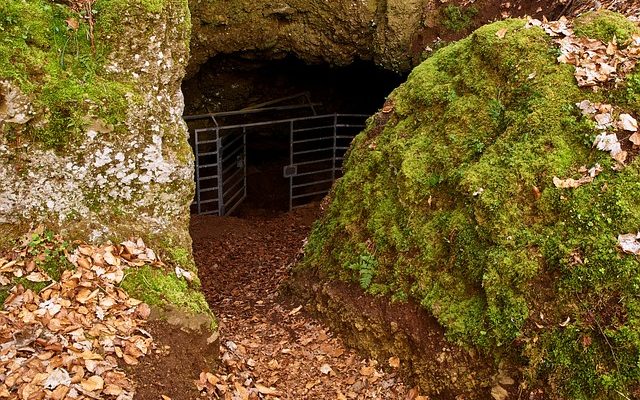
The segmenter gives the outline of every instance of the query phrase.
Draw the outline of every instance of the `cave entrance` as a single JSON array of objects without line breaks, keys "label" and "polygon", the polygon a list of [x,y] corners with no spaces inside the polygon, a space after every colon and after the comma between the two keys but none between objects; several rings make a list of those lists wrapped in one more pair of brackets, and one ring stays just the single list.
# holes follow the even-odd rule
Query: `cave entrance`
[{"label": "cave entrance", "polygon": [[344,155],[351,141],[363,129],[366,118],[382,106],[388,93],[402,81],[402,77],[378,68],[372,63],[360,61],[346,67],[333,67],[326,65],[307,65],[292,57],[274,61],[259,61],[236,56],[227,56],[210,59],[195,77],[182,83],[185,96],[185,120],[189,126],[190,142],[196,156],[196,194],[192,207],[192,213],[221,215],[267,213],[287,211],[322,198],[340,175]]}]

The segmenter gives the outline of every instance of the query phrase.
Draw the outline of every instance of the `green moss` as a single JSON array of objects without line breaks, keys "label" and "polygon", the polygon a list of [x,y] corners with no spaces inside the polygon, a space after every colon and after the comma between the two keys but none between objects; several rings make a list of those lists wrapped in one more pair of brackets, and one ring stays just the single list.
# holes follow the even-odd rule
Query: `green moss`
[{"label": "green moss", "polygon": [[[482,27],[469,37],[440,50],[415,69],[407,81],[390,96],[396,109],[382,130],[372,123],[354,142],[345,165],[345,175],[334,187],[326,215],[314,226],[301,268],[317,269],[330,278],[359,282],[370,294],[385,293],[399,299],[409,297],[431,312],[445,329],[448,338],[459,345],[475,347],[500,359],[516,360],[533,381],[542,380],[564,389],[563,396],[576,399],[610,398],[626,391],[640,373],[640,320],[636,317],[640,287],[640,262],[636,257],[620,254],[616,242],[617,234],[637,231],[640,226],[640,162],[636,157],[623,171],[615,172],[609,154],[591,149],[595,132],[592,122],[584,118],[574,104],[582,100],[602,101],[607,95],[578,89],[571,66],[556,63],[557,51],[549,37],[539,28],[525,29],[523,20],[507,20]],[[553,177],[574,177],[582,166],[592,166],[599,162],[605,169],[592,184],[568,191],[553,186]],[[634,76],[627,85],[630,96],[621,105],[636,114]],[[579,342],[586,334],[591,342],[586,350]],[[501,40],[496,33],[505,27],[508,33]],[[375,263],[363,258],[375,254]],[[615,318],[594,316],[614,314]],[[569,324],[560,326],[569,316]]]},{"label": "green moss", "polygon": [[[90,114],[112,123],[122,122],[126,115],[127,104],[125,94],[132,91],[132,86],[126,82],[115,82],[104,74],[105,59],[109,51],[109,41],[96,40],[96,48],[92,50],[88,24],[67,7],[44,0],[37,0],[27,2],[13,0],[0,4],[0,46],[0,79],[8,79],[18,84],[23,91],[33,97],[36,108],[46,113],[47,125],[32,127],[26,132],[30,138],[52,148],[61,148],[79,137],[85,127],[85,116]],[[77,19],[80,27],[75,31],[66,23],[70,19]],[[101,33],[99,29],[96,34],[101,40]]]},{"label": "green moss", "polygon": [[442,26],[451,31],[458,32],[468,29],[473,24],[473,19],[478,13],[478,9],[474,6],[466,7],[462,7],[450,4],[440,10],[441,18],[441,22]]},{"label": "green moss", "polygon": [[[95,32],[95,49],[91,45],[88,23],[66,6],[45,0],[23,1],[11,0],[0,3],[0,80],[8,79],[18,84],[21,89],[35,99],[34,106],[45,113],[47,125],[29,126],[25,133],[30,139],[42,143],[47,147],[59,149],[79,139],[86,128],[86,116],[91,115],[117,127],[125,120],[128,103],[125,95],[135,93],[134,83],[126,80],[117,81],[103,70],[115,35],[124,31],[121,15],[132,12],[159,13],[169,7],[181,7],[187,9],[186,0],[139,0],[135,2],[119,0],[99,0],[94,5]],[[79,22],[79,28],[75,31],[66,23],[71,18]],[[184,24],[189,25],[190,21],[186,13]]]},{"label": "green moss", "polygon": [[[169,273],[153,267],[146,266],[141,268],[133,269],[128,270],[122,283],[122,288],[126,290],[131,296],[139,299],[150,305],[159,307],[172,306],[176,306],[184,310],[194,314],[205,314],[210,316],[214,325],[215,320],[202,293],[189,287],[188,282],[183,278],[179,278],[173,273]],[[211,328],[215,330],[215,325]]]},{"label": "green moss", "polygon": [[615,13],[605,9],[599,11],[586,13],[575,20],[575,33],[577,36],[598,39],[604,42],[610,42],[615,37],[619,43],[624,43],[630,39],[632,35],[640,33],[638,26],[621,14]]},{"label": "green moss", "polygon": [[[38,234],[32,234],[26,249],[26,254],[24,254],[27,258],[35,260],[36,265],[50,277],[55,281],[59,281],[63,272],[75,267],[67,260],[66,256],[70,247],[68,242],[63,241],[51,231],[48,230]],[[25,289],[29,289],[35,292],[39,292],[50,284],[52,281],[40,282],[32,282],[23,277],[14,277],[8,286],[0,286],[0,304],[2,304],[9,294],[11,289],[17,285],[22,285]]]}]

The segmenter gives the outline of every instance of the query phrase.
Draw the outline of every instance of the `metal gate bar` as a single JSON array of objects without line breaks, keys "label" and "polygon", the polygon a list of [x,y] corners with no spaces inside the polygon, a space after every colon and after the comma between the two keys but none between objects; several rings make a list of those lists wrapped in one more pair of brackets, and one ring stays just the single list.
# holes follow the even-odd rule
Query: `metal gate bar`
[{"label": "metal gate bar", "polygon": [[[287,173],[290,180],[289,206],[290,210],[304,206],[309,201],[322,195],[326,195],[335,181],[342,173],[342,163],[344,159],[344,154],[349,147],[344,145],[345,140],[350,142],[365,125],[367,115],[357,114],[330,114],[316,117],[317,125],[313,126],[297,126],[312,120],[311,118],[297,119],[290,122],[290,165],[286,167]],[[326,141],[325,147],[317,148],[303,148],[307,144],[321,145]]]},{"label": "metal gate bar", "polygon": [[[289,210],[295,209],[320,196],[328,193],[333,183],[342,173],[342,165],[345,153],[351,141],[365,126],[366,114],[331,114],[238,124],[218,125],[216,118],[220,113],[186,117],[185,120],[211,119],[215,126],[193,130],[192,144],[195,155],[195,171],[196,191],[194,203],[196,213],[203,214],[227,215],[235,210],[247,196],[246,148],[248,129],[255,128],[282,126],[289,137],[289,165],[284,166],[284,176],[289,179]],[[245,112],[235,112],[229,114],[238,115]]]}]

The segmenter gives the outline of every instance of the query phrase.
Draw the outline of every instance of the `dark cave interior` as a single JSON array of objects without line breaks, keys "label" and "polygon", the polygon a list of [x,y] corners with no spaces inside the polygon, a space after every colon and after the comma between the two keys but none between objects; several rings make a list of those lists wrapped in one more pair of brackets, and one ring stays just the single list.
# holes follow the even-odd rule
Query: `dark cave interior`
[{"label": "dark cave interior", "polygon": [[[279,121],[338,113],[371,115],[381,108],[390,92],[404,81],[405,77],[380,68],[370,61],[357,61],[348,66],[308,65],[293,57],[276,60],[265,60],[228,55],[211,58],[193,78],[184,81],[182,87],[185,98],[185,116],[216,113],[216,123],[220,126],[259,125],[221,131],[219,136],[245,134],[245,140],[220,139],[223,147],[226,140],[233,147],[245,143],[244,160],[236,163],[246,168],[244,183],[232,182],[235,187],[246,186],[246,196],[234,210],[233,215],[271,214],[289,210],[290,180],[284,176],[283,169],[290,164],[292,148],[289,123],[279,123],[260,125],[266,121]],[[329,154],[320,150],[329,143],[332,128],[317,130],[307,137],[304,150],[319,158]],[[351,122],[339,125],[352,137],[362,129],[357,125],[349,127]],[[193,148],[193,131],[206,125],[203,121],[188,121]],[[308,172],[307,176],[325,184],[331,176]],[[258,108],[265,111],[225,115],[220,113],[247,109]],[[202,194],[203,203],[217,196],[215,189]],[[308,127],[325,119],[313,119],[298,122]],[[198,146],[199,154],[210,154],[213,144],[206,147]],[[338,133],[343,139],[334,140],[334,146],[348,146],[348,142]],[[308,192],[318,192],[329,188],[310,185]],[[307,202],[321,199],[321,195],[299,199]],[[200,165],[212,165],[206,157],[200,156]],[[325,172],[331,165],[314,164]],[[222,182],[226,182],[227,174],[220,172]],[[207,173],[205,168],[196,166],[203,175]],[[236,169],[230,164],[224,164],[224,169]],[[216,179],[200,185],[216,184]],[[339,157],[345,152],[338,149]],[[223,214],[229,214],[228,207]],[[208,127],[213,123],[208,119]]]}]

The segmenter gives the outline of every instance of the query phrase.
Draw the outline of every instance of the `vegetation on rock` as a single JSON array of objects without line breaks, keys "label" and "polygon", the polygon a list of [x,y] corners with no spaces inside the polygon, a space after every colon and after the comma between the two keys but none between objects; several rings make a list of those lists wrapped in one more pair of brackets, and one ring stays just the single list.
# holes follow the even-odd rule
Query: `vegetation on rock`
[{"label": "vegetation on rock", "polygon": [[[522,369],[531,386],[542,381],[572,399],[612,398],[636,390],[640,372],[640,261],[636,256],[622,253],[615,238],[640,229],[640,164],[630,143],[627,163],[622,167],[607,154],[592,147],[599,129],[575,104],[585,100],[612,104],[628,114],[640,116],[638,74],[629,76],[617,86],[598,91],[578,88],[572,66],[556,62],[559,51],[545,32],[520,20],[504,20],[481,28],[467,38],[438,51],[413,71],[407,82],[391,94],[385,111],[370,119],[368,128],[356,138],[346,164],[344,177],[336,184],[324,217],[316,224],[306,247],[306,258],[298,268],[319,271],[330,279],[359,282],[368,293],[389,295],[396,300],[415,300],[436,317],[445,330],[449,340],[463,346],[475,348]],[[585,17],[576,26],[576,33],[608,40],[614,35],[621,41],[639,32],[637,27],[616,14],[601,13]],[[604,170],[590,183],[569,190],[555,187],[553,177],[576,177],[582,167],[590,168],[598,163]]]},{"label": "vegetation on rock", "polygon": [[447,29],[456,32],[462,31],[470,27],[473,21],[473,19],[478,13],[478,9],[473,6],[464,8],[451,4],[443,8],[440,11],[442,18],[441,24]]}]

